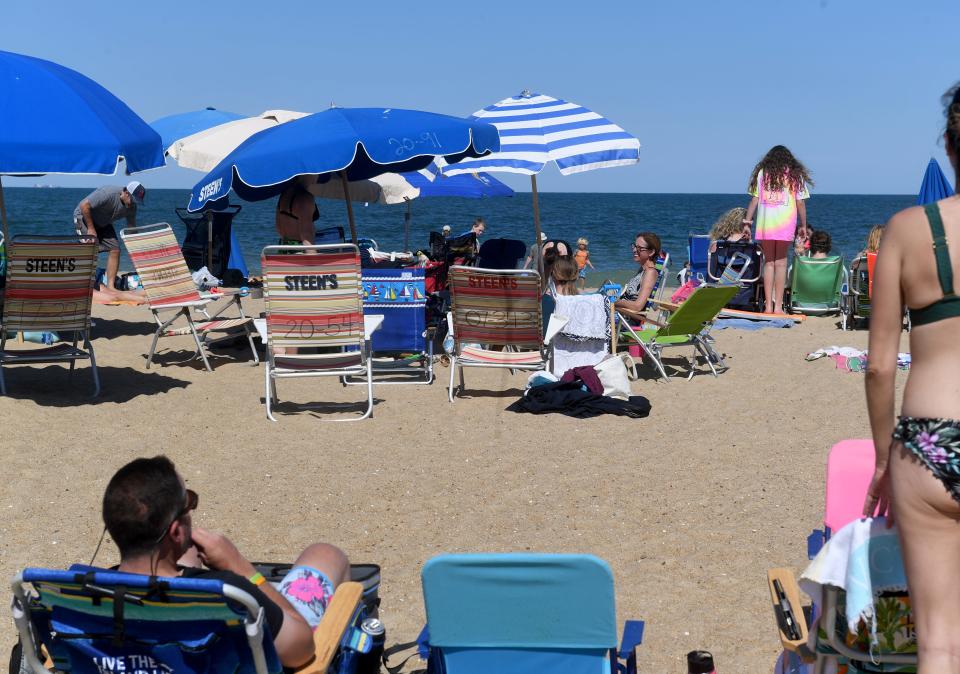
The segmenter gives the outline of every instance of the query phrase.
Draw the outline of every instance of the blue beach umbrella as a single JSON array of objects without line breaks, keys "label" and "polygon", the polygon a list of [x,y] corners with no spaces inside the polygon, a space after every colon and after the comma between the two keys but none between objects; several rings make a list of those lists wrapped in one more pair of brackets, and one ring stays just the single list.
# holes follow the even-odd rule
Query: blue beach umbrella
[{"label": "blue beach umbrella", "polygon": [[[125,104],[100,85],[77,72],[52,62],[0,50],[0,174],[115,174],[120,160],[124,158],[126,174],[163,166],[164,162],[160,136]],[[0,212],[5,237],[7,230],[6,215],[0,183]]]},{"label": "blue beach umbrella", "polygon": [[944,175],[936,159],[931,158],[925,171],[922,182],[917,201],[917,205],[923,205],[935,202],[953,195],[954,191]]},{"label": "blue beach umbrella", "polygon": [[328,182],[335,174],[341,179],[352,236],[356,242],[356,233],[349,193],[349,182],[366,180],[388,172],[407,172],[425,169],[438,155],[451,165],[467,157],[478,157],[500,149],[500,141],[496,128],[486,123],[432,113],[392,108],[333,108],[259,132],[247,139],[193,187],[188,210],[195,212],[209,207],[233,190],[241,199],[259,201],[279,195],[296,177],[315,174],[318,182]]},{"label": "blue beach umbrella", "polygon": [[419,190],[419,197],[450,197],[473,198],[498,197],[512,197],[515,193],[510,187],[487,173],[466,173],[455,175],[445,175],[441,173],[431,180],[420,172],[400,174],[414,189]]},{"label": "blue beach umbrella", "polygon": [[455,175],[470,171],[510,172],[530,175],[534,210],[535,242],[540,240],[539,210],[536,177],[550,161],[555,162],[561,173],[565,175],[602,168],[636,164],[639,160],[639,140],[623,129],[597,113],[577,104],[548,96],[525,91],[517,96],[505,99],[474,113],[470,118],[490,123],[497,127],[501,137],[501,151],[479,159],[468,159],[452,167],[443,167],[444,174]]},{"label": "blue beach umbrella", "polygon": [[192,111],[165,116],[152,122],[151,126],[160,134],[164,150],[171,146],[175,141],[188,136],[228,122],[244,119],[247,115],[224,111],[212,107],[208,107],[201,110]]}]

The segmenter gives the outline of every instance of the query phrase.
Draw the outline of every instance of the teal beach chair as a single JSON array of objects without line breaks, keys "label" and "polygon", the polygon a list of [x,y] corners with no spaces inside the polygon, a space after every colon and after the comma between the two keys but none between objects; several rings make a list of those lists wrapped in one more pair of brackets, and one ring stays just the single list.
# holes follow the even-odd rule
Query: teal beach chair
[{"label": "teal beach chair", "polygon": [[565,674],[636,673],[636,646],[642,642],[643,621],[626,621],[618,651],[613,573],[605,562],[591,555],[511,553],[505,554],[454,554],[437,556],[424,565],[422,576],[427,625],[421,637],[421,655],[427,654],[429,674],[516,674],[534,672],[561,672]]},{"label": "teal beach chair", "polygon": [[[13,615],[22,648],[21,673],[50,674],[50,670],[75,674],[167,674],[185,672],[208,674],[279,674],[283,671],[261,608],[252,594],[221,580],[206,578],[168,578],[100,570],[78,565],[69,570],[25,569],[13,579]],[[340,584],[314,634],[315,657],[298,674],[351,671],[340,666],[357,652],[370,651],[370,638],[355,627],[364,609],[361,583],[347,582]]]},{"label": "teal beach chair", "polygon": [[826,258],[795,257],[790,274],[790,297],[789,312],[815,316],[841,313],[841,287],[846,280],[847,273],[842,256],[831,256]]}]

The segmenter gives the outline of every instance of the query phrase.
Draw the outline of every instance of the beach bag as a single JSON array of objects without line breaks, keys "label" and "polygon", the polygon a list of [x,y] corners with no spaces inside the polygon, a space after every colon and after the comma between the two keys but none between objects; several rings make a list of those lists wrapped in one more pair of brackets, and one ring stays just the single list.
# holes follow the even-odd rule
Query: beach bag
[{"label": "beach bag", "polygon": [[670,302],[674,304],[680,304],[686,300],[692,294],[695,289],[701,285],[700,281],[694,278],[688,278],[670,297]]},{"label": "beach bag", "polygon": [[631,388],[627,370],[623,360],[618,356],[610,355],[593,366],[604,387],[602,395],[623,400],[628,400],[631,394]]}]

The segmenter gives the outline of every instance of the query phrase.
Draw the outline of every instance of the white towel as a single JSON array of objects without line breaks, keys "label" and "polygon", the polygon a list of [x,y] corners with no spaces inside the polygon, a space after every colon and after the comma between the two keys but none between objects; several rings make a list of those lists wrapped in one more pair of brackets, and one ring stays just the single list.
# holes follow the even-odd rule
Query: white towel
[{"label": "white towel", "polygon": [[607,340],[610,336],[610,317],[608,307],[608,302],[605,296],[598,294],[572,296],[558,295],[554,298],[556,303],[555,313],[567,317],[568,321],[561,331],[565,335],[574,338]]}]

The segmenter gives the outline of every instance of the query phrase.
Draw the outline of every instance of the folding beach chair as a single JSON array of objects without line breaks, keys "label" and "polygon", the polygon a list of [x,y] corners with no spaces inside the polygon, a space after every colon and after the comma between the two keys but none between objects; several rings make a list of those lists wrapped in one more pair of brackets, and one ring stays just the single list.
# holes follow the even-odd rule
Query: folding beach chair
[{"label": "folding beach chair", "polygon": [[[207,371],[212,371],[201,337],[213,333],[244,334],[249,342],[255,365],[260,361],[251,334],[252,320],[244,315],[239,292],[230,294],[231,301],[206,320],[195,322],[190,310],[204,310],[216,297],[211,294],[201,294],[191,275],[170,225],[164,222],[145,226],[124,228],[120,234],[142,283],[151,312],[158,326],[153,336],[151,346],[146,358],[146,368],[150,367],[160,337],[192,335],[201,358]],[[225,311],[235,305],[240,315],[236,318],[219,318]],[[180,328],[169,327],[182,316],[188,325]],[[173,312],[172,316],[164,320],[161,315]]]},{"label": "folding beach chair", "polygon": [[621,340],[634,345],[650,358],[664,380],[670,381],[661,358],[664,348],[693,346],[695,350],[690,362],[690,369],[687,379],[693,378],[696,353],[702,355],[714,376],[718,376],[714,363],[725,366],[721,357],[715,350],[706,335],[720,311],[739,292],[739,285],[699,286],[674,312],[668,314],[665,323],[661,326],[637,329],[621,316],[619,322]]},{"label": "folding beach chair", "polygon": [[452,266],[449,273],[451,296],[451,311],[448,315],[449,330],[454,340],[454,350],[450,357],[450,378],[448,395],[450,402],[454,400],[454,380],[458,371],[460,376],[459,391],[464,389],[463,367],[476,367],[534,371],[547,369],[549,336],[545,337],[542,330],[542,311],[539,274],[533,270],[494,270],[472,267]]},{"label": "folding beach chair", "polygon": [[842,329],[846,330],[855,327],[858,321],[868,321],[871,312],[870,295],[870,276],[867,256],[860,256],[851,265],[844,281],[841,286],[841,315]]},{"label": "folding beach chair", "polygon": [[345,242],[345,231],[343,227],[339,226],[334,226],[316,230],[315,234],[314,243],[318,245],[326,244],[339,243]]},{"label": "folding beach chair", "polygon": [[[78,566],[66,571],[29,568],[16,575],[13,581],[13,614],[23,652],[21,671],[43,674],[53,671],[77,674],[157,674],[187,672],[202,674],[278,674],[283,671],[260,606],[251,594],[220,580],[196,578],[167,578],[100,570]],[[357,652],[370,651],[370,639],[355,626],[364,614],[361,584],[347,581],[338,587],[314,635],[315,657],[297,672],[315,674],[344,671],[340,666]]]},{"label": "folding beach chair", "polygon": [[505,554],[454,554],[437,556],[423,565],[422,578],[427,624],[421,637],[421,655],[427,655],[429,674],[516,674],[532,672],[556,672],[566,674],[636,674],[636,648],[642,641],[644,622],[626,621],[618,650],[614,579],[608,564],[593,555],[509,553]]},{"label": "folding beach chair", "polygon": [[[9,244],[7,260],[7,281],[0,324],[0,394],[6,395],[3,367],[12,365],[69,362],[71,375],[77,360],[89,359],[94,383],[94,396],[99,395],[100,387],[94,351],[89,338],[93,281],[97,258],[96,242],[90,237],[74,237],[16,235]],[[8,342],[17,332],[53,332],[61,342],[44,348],[8,348]]]},{"label": "folding beach chair", "polygon": [[[801,661],[809,664],[815,674],[829,671],[830,662],[846,667],[848,672],[916,672],[916,645],[912,618],[909,613],[909,598],[900,592],[877,598],[877,631],[882,640],[875,646],[870,645],[869,626],[857,634],[849,632],[843,615],[844,593],[840,588],[828,586],[824,588],[822,605],[802,607],[799,586],[792,570],[787,567],[768,570],[768,581],[780,638],[784,648],[784,671],[800,671]],[[875,461],[874,444],[871,439],[842,440],[829,451],[826,476],[824,527],[813,532],[807,540],[808,557],[813,559],[836,531],[861,517],[863,502],[874,472]],[[785,598],[796,626],[795,633],[791,636],[783,617]],[[817,618],[820,622],[815,631],[812,621]]]},{"label": "folding beach chair", "polygon": [[[434,329],[427,327],[425,275],[424,268],[383,269],[365,268],[362,272],[363,308],[365,314],[383,315],[382,325],[372,336],[372,365],[375,384],[430,384],[434,381],[433,363]],[[415,378],[397,379],[396,375],[415,375]],[[377,375],[388,375],[388,380]],[[358,381],[346,381],[352,385]]]},{"label": "folding beach chair", "polygon": [[685,271],[684,278],[681,279],[681,283],[685,281],[689,278],[695,279],[705,282],[708,280],[708,265],[709,251],[712,241],[710,235],[700,235],[690,234],[688,237],[688,244],[687,248],[688,256],[688,267]]},{"label": "folding beach chair", "polygon": [[762,285],[760,281],[764,264],[762,249],[758,243],[749,241],[723,241],[716,241],[716,249],[708,254],[708,271],[706,281],[715,283],[732,282],[732,275],[740,275],[736,281],[740,286],[740,290],[728,304],[728,308],[756,311],[760,310]]},{"label": "folding beach chair", "polygon": [[264,296],[266,312],[265,333],[267,346],[266,389],[265,399],[267,418],[273,421],[272,407],[277,401],[276,379],[324,376],[348,377],[363,376],[367,387],[367,407],[362,416],[335,420],[354,421],[370,417],[373,409],[372,361],[370,355],[372,333],[380,326],[383,316],[363,315],[359,248],[350,243],[307,246],[268,246],[263,249],[261,264],[264,277]]},{"label": "folding beach chair", "polygon": [[840,292],[842,284],[847,280],[847,272],[841,256],[818,258],[795,257],[790,272],[790,291],[789,312],[816,316],[840,313]]}]

